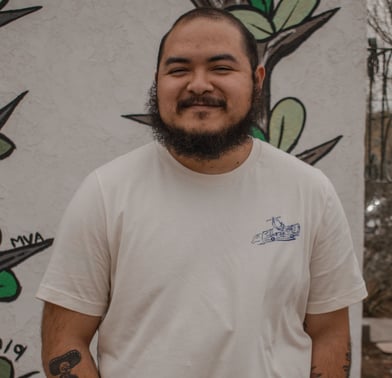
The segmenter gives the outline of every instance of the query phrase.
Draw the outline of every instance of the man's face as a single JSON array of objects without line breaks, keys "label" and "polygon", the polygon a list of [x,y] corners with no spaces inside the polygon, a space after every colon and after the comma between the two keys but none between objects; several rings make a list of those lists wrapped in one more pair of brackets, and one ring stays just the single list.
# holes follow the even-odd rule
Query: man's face
[{"label": "man's face", "polygon": [[229,129],[240,123],[249,113],[252,103],[255,85],[260,84],[262,77],[258,78],[255,83],[249,60],[244,49],[242,36],[235,26],[224,20],[214,20],[202,18],[181,22],[167,37],[156,77],[159,115],[164,124],[188,134],[196,135],[225,133]]}]

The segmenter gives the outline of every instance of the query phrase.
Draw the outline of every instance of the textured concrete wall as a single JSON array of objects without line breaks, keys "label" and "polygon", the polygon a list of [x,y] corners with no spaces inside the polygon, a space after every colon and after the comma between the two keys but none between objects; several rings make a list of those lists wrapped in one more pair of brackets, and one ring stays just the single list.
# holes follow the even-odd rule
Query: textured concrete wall
[{"label": "textured concrete wall", "polygon": [[[37,377],[44,377],[40,364],[39,329],[41,304],[33,298],[51,253],[49,245],[64,209],[73,192],[87,173],[104,162],[151,140],[148,127],[120,117],[125,114],[143,113],[147,90],[152,82],[159,38],[177,16],[194,6],[187,0],[167,0],[163,2],[152,0],[117,0],[113,2],[101,0],[11,0],[2,11],[37,6],[43,7],[0,28],[1,66],[0,107],[5,106],[23,92],[29,91],[14,108],[12,115],[1,128],[0,132],[16,145],[16,150],[0,161],[0,227],[2,234],[1,252],[22,248],[32,256],[8,269],[7,282],[21,287],[19,297],[0,302],[0,363],[14,365],[16,376],[39,370]],[[284,97],[296,97],[306,109],[306,123],[299,140],[292,153],[298,154],[343,135],[332,151],[316,163],[334,182],[348,215],[358,256],[362,255],[363,225],[363,139],[365,119],[365,77],[366,31],[364,1],[321,1],[314,14],[320,14],[334,8],[342,8],[290,55],[281,59],[271,74],[272,106]],[[353,377],[359,377],[360,306],[352,308],[354,356]],[[31,247],[42,246],[40,252],[35,254]]]}]

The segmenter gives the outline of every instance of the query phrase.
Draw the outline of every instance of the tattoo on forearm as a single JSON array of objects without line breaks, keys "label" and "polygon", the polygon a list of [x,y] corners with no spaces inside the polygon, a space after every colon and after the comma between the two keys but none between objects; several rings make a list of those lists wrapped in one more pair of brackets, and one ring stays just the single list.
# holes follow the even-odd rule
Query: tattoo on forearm
[{"label": "tattoo on forearm", "polygon": [[54,376],[58,376],[61,378],[78,378],[78,376],[71,373],[71,369],[81,362],[81,355],[79,351],[75,350],[72,350],[61,356],[57,357],[53,359],[49,362],[49,369],[50,373]]},{"label": "tattoo on forearm", "polygon": [[[348,378],[349,378],[350,374],[351,362],[351,342],[350,344],[349,342],[348,347],[346,354],[346,358],[347,364],[342,366],[345,373],[345,377]],[[314,370],[316,370],[316,366],[312,366],[311,369],[311,371],[310,378],[318,378],[323,376],[322,373],[319,373]]]},{"label": "tattoo on forearm", "polygon": [[320,373],[318,373],[314,371],[316,368],[316,366],[312,366],[311,369],[311,371],[310,378],[318,378],[322,377],[322,374]]},{"label": "tattoo on forearm", "polygon": [[347,364],[343,366],[343,369],[346,374],[346,378],[349,378],[350,374],[351,362],[351,343],[348,344],[348,349],[346,353],[346,358]]}]

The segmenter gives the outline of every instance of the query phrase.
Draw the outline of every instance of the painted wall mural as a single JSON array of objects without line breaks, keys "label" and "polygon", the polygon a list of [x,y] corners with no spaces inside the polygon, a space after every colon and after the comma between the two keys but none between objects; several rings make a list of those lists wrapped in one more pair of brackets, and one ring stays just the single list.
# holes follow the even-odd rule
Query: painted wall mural
[{"label": "painted wall mural", "polygon": [[[42,8],[41,6],[30,7],[21,9],[13,10],[9,10],[3,11],[2,9],[8,4],[9,0],[2,0],[0,3],[0,27],[1,27],[13,21],[26,15],[34,12]],[[0,131],[16,107],[25,95],[27,91],[21,94],[7,105],[0,110]],[[0,160],[4,159],[12,154],[12,153],[16,147],[12,140],[5,136],[4,134],[0,133]]]},{"label": "painted wall mural", "polygon": [[[22,290],[21,284],[12,269],[24,261],[47,248],[53,243],[53,239],[45,239],[38,233],[28,235],[10,239],[13,249],[0,250],[0,302],[10,302],[17,299]],[[42,8],[41,6],[35,6],[21,9],[13,10],[0,11],[0,27],[31,13],[35,12]],[[0,131],[3,128],[15,109],[29,91],[24,91],[9,103],[0,109]],[[2,133],[0,133],[0,160],[6,159],[13,153],[16,148],[15,144],[12,140]],[[5,366],[11,366],[5,360],[1,360],[0,367],[0,373],[3,374],[4,369],[8,369]],[[5,0],[0,2],[0,9],[3,9],[9,1]],[[2,233],[0,228],[0,246],[2,242]]]},{"label": "painted wall mural", "polygon": [[[9,2],[9,0],[0,0],[0,27],[5,25],[24,16],[37,11],[43,7],[37,6],[14,10],[2,10]],[[26,95],[27,91],[25,91],[13,100],[7,105],[0,109],[0,130],[1,130],[16,107],[25,95]],[[4,134],[0,133],[0,160],[4,159],[12,154],[16,147],[13,141],[8,138]]]},{"label": "painted wall mural", "polygon": [[[9,10],[3,11],[2,9],[8,4],[9,0],[2,0],[0,3],[0,27],[1,27],[13,21],[26,15],[36,11],[42,8],[41,6],[30,7],[21,9],[13,10]],[[0,110],[0,131],[16,107],[27,92],[27,91],[21,94],[7,105]],[[12,153],[16,147],[14,143],[8,138],[4,134],[0,133],[0,160],[4,159],[12,154]]]},{"label": "painted wall mural", "polygon": [[[27,93],[27,91],[25,91],[8,104],[1,109],[0,110],[0,131],[19,103]],[[6,136],[0,132],[0,160],[4,159],[8,157],[12,154],[16,147],[13,141]]]},{"label": "painted wall mural", "polygon": [[7,340],[0,338],[0,378],[26,378],[31,377],[40,373],[38,370],[34,370],[27,373],[23,373],[22,375],[16,375],[16,366],[19,361],[27,350],[28,348],[25,344],[18,343],[13,340]]},{"label": "painted wall mural", "polygon": [[[3,46],[12,46],[16,55],[4,51],[2,91],[0,98],[0,171],[7,174],[0,179],[0,198],[0,252],[0,311],[3,328],[0,334],[0,378],[44,377],[40,359],[39,314],[41,303],[34,298],[35,285],[41,278],[54,241],[52,232],[39,224],[41,220],[51,228],[57,223],[59,214],[77,180],[97,165],[150,141],[149,115],[143,113],[140,91],[151,78],[153,48],[151,44],[169,18],[184,9],[206,6],[225,9],[241,19],[257,39],[259,58],[268,70],[263,89],[262,118],[252,127],[252,135],[294,155],[311,164],[318,164],[323,157],[328,156],[321,164],[343,193],[356,179],[360,165],[355,145],[361,137],[359,110],[361,106],[359,63],[349,73],[345,70],[355,56],[361,56],[358,40],[352,35],[358,35],[360,6],[353,2],[304,0],[176,0],[169,3],[150,0],[138,0],[111,5],[106,1],[80,2],[0,0],[0,35],[3,39]],[[326,60],[327,76],[333,79],[321,88],[320,96],[328,101],[318,113],[318,97],[317,70],[309,70],[309,76],[303,75],[305,64],[312,68],[320,62],[319,45]],[[292,57],[298,63],[295,68],[296,81],[315,93],[291,92],[282,79],[290,74],[286,69]],[[268,220],[258,232],[272,233],[283,226],[291,230],[294,238],[299,231],[297,225],[277,215],[274,222]],[[346,203],[354,228],[360,211],[354,206],[357,201],[352,193]],[[348,173],[341,177],[336,165],[350,134],[349,153],[341,161]],[[337,53],[346,46],[349,50],[338,63],[325,47],[324,42]],[[339,120],[345,121],[345,132],[339,130]],[[260,237],[254,243],[268,243],[269,239]],[[18,185],[30,180],[36,185]],[[327,111],[335,104],[333,115]],[[362,235],[357,232],[355,239],[360,240]],[[145,125],[138,128],[135,121]],[[70,174],[74,179],[64,181]],[[336,85],[340,86],[338,92],[333,90]],[[29,61],[28,69],[22,65]]]},{"label": "painted wall mural", "polygon": [[[287,152],[291,152],[297,144],[304,130],[306,122],[306,107],[299,99],[292,97],[285,97],[272,106],[271,101],[271,86],[272,74],[275,67],[282,59],[292,53],[316,31],[330,20],[340,8],[335,8],[320,14],[314,14],[320,3],[320,0],[281,0],[277,2],[273,0],[190,0],[197,7],[212,7],[226,10],[242,21],[257,40],[258,45],[259,61],[266,67],[266,75],[262,90],[262,113],[260,121],[252,127],[252,135],[273,145]],[[343,136],[339,135],[333,139],[306,150],[296,155],[300,159],[312,165],[328,154],[336,145]],[[151,125],[151,117],[147,114],[129,114],[124,117],[146,125]]]},{"label": "painted wall mural", "polygon": [[[49,247],[53,243],[53,239],[44,239],[41,234],[37,233],[27,235],[19,235],[15,238],[11,238],[10,242],[13,248],[5,250],[0,250],[0,302],[10,302],[16,300],[23,289],[15,273],[12,269],[27,259]],[[28,372],[18,373],[18,363],[26,351],[28,347],[22,343],[18,343],[11,339],[7,340],[0,338],[0,378],[26,378],[34,376],[41,372],[38,370],[33,370]],[[41,6],[36,6],[23,9],[0,11],[0,27],[26,15],[34,12],[42,8]],[[0,131],[3,128],[15,109],[29,91],[24,91],[9,103],[0,109]],[[15,144],[12,140],[2,133],[0,133],[0,160],[6,159],[13,153],[16,148]],[[0,2],[0,9],[3,9],[9,1],[5,0]],[[2,232],[0,228],[0,246],[2,243]]]},{"label": "painted wall mural", "polygon": [[[0,302],[10,302],[16,300],[20,293],[21,293],[22,287],[20,283],[12,269],[13,268],[29,258],[51,246],[53,242],[54,238],[44,239],[39,232],[28,234],[28,236],[20,234],[18,237],[10,239],[13,248],[11,249],[0,251]],[[2,236],[0,229],[0,244],[1,246]]]}]

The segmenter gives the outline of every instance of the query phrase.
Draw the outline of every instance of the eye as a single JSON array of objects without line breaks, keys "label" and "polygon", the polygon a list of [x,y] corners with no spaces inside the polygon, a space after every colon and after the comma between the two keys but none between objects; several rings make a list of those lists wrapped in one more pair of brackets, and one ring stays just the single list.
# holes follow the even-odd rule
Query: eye
[{"label": "eye", "polygon": [[170,69],[168,72],[169,75],[178,76],[185,74],[188,70],[187,68],[183,67],[177,67]]},{"label": "eye", "polygon": [[233,70],[230,66],[224,66],[218,65],[220,66],[215,66],[211,69],[215,72],[220,73],[228,73]]}]

